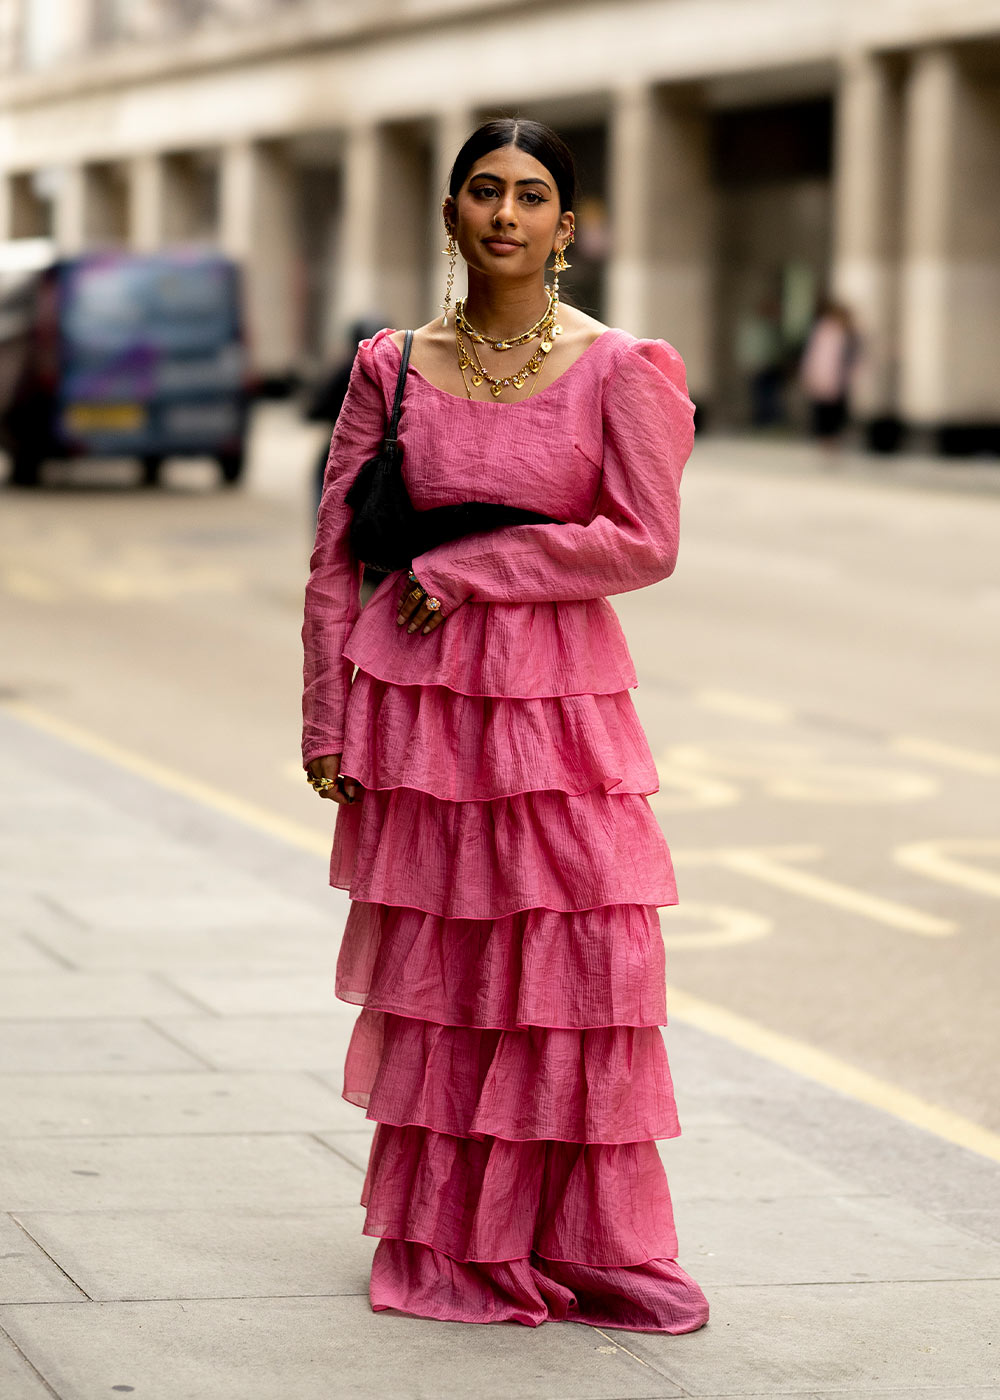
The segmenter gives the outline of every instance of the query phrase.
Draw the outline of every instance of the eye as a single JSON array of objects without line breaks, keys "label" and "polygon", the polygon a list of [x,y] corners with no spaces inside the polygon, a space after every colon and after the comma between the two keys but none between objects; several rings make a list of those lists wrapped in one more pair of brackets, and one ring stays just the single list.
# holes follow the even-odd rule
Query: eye
[{"label": "eye", "polygon": [[526,191],[524,197],[526,199],[530,200],[532,203],[537,204],[545,202],[544,197],[540,195],[538,191]]},{"label": "eye", "polygon": [[472,192],[473,196],[477,198],[486,195],[494,195],[498,193],[495,187],[483,185],[475,188]]}]

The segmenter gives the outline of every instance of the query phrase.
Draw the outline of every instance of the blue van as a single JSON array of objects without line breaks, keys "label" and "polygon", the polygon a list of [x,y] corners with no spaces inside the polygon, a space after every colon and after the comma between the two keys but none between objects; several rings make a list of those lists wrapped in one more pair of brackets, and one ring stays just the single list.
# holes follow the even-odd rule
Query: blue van
[{"label": "blue van", "polygon": [[13,273],[0,267],[0,443],[11,454],[11,484],[37,486],[45,460],[88,456],[136,458],[146,484],[155,485],[167,456],[215,457],[224,483],[236,483],[243,476],[252,385],[248,369],[239,266],[209,249],[180,249],[148,254],[111,250],[49,260],[47,265]]}]

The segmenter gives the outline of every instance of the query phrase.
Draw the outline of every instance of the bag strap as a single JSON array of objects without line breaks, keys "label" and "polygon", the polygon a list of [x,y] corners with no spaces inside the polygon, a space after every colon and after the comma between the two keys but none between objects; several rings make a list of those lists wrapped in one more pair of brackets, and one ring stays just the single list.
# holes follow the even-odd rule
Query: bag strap
[{"label": "bag strap", "polygon": [[401,362],[396,385],[394,403],[390,419],[385,436],[385,446],[396,446],[398,426],[414,331],[409,328],[405,333]]}]

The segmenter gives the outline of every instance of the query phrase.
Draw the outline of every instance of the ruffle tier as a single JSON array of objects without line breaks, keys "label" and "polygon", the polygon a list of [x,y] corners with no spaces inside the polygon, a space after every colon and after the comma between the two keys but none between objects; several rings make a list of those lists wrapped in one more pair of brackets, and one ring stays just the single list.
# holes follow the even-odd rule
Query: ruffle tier
[{"label": "ruffle tier", "polygon": [[414,908],[455,918],[488,919],[530,909],[581,910],[614,904],[672,905],[678,901],[669,846],[644,795],[606,793],[600,789],[575,796],[555,791],[522,793],[490,801],[451,803],[409,788],[367,790],[354,804],[338,806],[329,883],[348,890],[352,899]]},{"label": "ruffle tier", "polygon": [[657,771],[629,691],[557,697],[515,698],[458,694],[441,685],[397,685],[360,670],[353,680],[340,769],[370,789],[412,788],[451,801],[477,801],[548,789],[579,795],[599,787],[606,791],[651,794],[658,790]]},{"label": "ruffle tier", "polygon": [[635,670],[618,616],[607,598],[582,601],[506,604],[465,601],[457,611],[460,626],[442,625],[426,635],[409,634],[395,623],[406,571],[401,570],[384,577],[358,616],[342,653],[369,675],[400,686],[438,684],[462,695],[533,698],[575,694],[592,695],[616,693],[637,686]]},{"label": "ruffle tier", "polygon": [[630,1267],[601,1269],[585,1264],[548,1260],[535,1253],[524,1259],[492,1263],[459,1261],[421,1244],[386,1238],[379,1241],[373,1259],[369,1297],[374,1312],[390,1308],[413,1315],[447,1321],[483,1323],[516,1322],[535,1327],[549,1320],[568,1320],[600,1327],[679,1334],[699,1329],[708,1321],[708,1304],[698,1284],[673,1260],[655,1259]]},{"label": "ruffle tier", "polygon": [[528,1026],[578,1029],[607,1026],[646,1026],[667,1024],[664,945],[656,907],[636,904],[607,905],[579,912],[530,909],[496,919],[455,919],[408,908],[355,901],[350,907],[337,962],[336,994],[342,1001],[447,1025],[515,1029]]},{"label": "ruffle tier", "polygon": [[655,1259],[674,1260],[678,1251],[672,1205],[664,1169],[653,1140],[615,1145],[457,1137],[416,1126],[399,1127],[380,1123],[375,1131],[361,1201],[367,1211],[364,1234],[424,1244],[459,1261],[493,1262],[525,1259],[531,1254],[600,1268],[633,1266]]},{"label": "ruffle tier", "polygon": [[343,1097],[367,1110],[368,1117],[386,1125],[419,1126],[461,1138],[501,1138],[513,1141],[545,1140],[584,1144],[618,1144],[677,1136],[680,1131],[663,1037],[658,1027],[613,1027],[585,1030],[535,1028],[511,1031],[448,1026],[364,1009],[356,1021],[346,1058]]}]

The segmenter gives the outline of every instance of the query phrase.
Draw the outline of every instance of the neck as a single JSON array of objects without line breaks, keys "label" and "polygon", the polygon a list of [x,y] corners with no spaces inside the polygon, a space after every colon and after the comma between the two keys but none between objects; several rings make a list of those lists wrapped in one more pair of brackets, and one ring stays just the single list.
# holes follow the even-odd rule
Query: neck
[{"label": "neck", "polygon": [[490,338],[498,340],[520,334],[536,322],[545,312],[548,301],[543,278],[536,274],[529,279],[518,281],[488,277],[470,267],[465,312],[475,329]]}]

